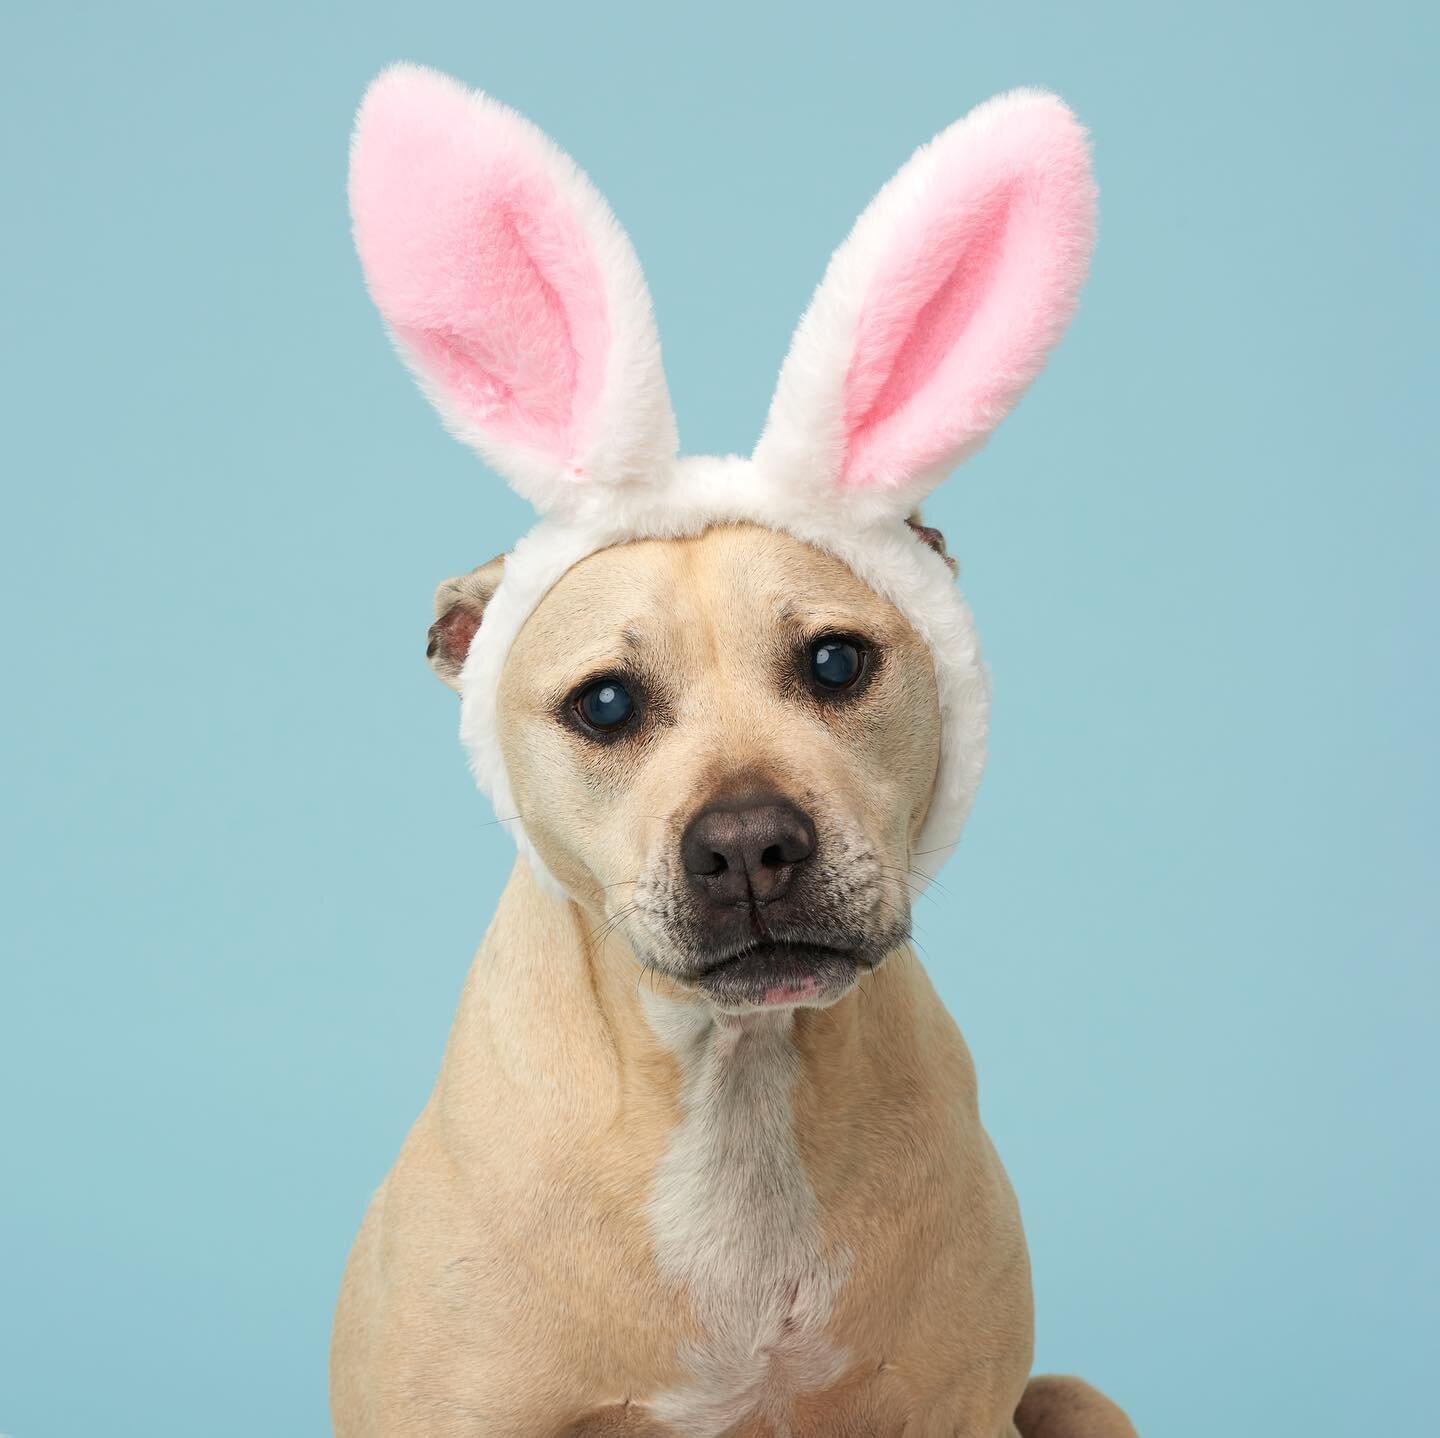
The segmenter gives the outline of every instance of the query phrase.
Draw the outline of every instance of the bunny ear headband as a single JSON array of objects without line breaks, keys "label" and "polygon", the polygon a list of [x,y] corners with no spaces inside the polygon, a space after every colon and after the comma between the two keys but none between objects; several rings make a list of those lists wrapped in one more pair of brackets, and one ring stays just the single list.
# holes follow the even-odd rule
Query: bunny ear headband
[{"label": "bunny ear headband", "polygon": [[[933,874],[957,840],[983,768],[988,693],[970,615],[945,562],[905,521],[922,499],[982,443],[1035,375],[1072,314],[1093,246],[1094,188],[1083,129],[1056,96],[1022,89],[989,100],[920,149],[873,199],[833,258],[789,348],[761,439],[751,458],[681,458],[647,288],[631,244],[591,182],[539,131],[508,107],[425,68],[400,64],[380,74],[363,101],[352,140],[349,189],[355,236],[370,291],[404,359],[448,426],[539,510],[542,521],[512,550],[461,671],[462,733],[476,778],[503,816],[515,813],[495,722],[501,666],[524,622],[556,580],[586,555],[633,538],[691,536],[718,522],[748,521],[786,532],[837,557],[898,608],[928,643],[936,668],[944,731],[935,794],[917,846],[916,867]],[[544,882],[546,871],[522,832],[516,839]]]}]

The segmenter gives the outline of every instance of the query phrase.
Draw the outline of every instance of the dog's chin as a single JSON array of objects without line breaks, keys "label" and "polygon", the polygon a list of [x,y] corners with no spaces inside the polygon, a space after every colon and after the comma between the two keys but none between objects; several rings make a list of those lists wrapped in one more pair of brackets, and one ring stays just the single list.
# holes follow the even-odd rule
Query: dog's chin
[{"label": "dog's chin", "polygon": [[875,967],[873,960],[855,951],[807,942],[760,940],[716,961],[687,979],[689,985],[705,995],[716,1007],[728,1012],[803,1007],[824,1008],[836,1002],[853,988],[862,974]]}]

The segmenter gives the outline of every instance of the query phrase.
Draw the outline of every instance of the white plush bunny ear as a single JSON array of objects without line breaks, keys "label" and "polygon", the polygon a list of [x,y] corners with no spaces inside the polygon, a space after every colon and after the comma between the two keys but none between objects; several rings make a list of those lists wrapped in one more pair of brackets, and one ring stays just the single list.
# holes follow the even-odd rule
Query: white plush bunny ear
[{"label": "white plush bunny ear", "polygon": [[976,450],[1034,377],[1072,314],[1093,246],[1095,193],[1084,132],[1062,101],[1046,92],[1020,90],[989,100],[919,150],[873,200],[834,256],[791,345],[753,463],[764,478],[791,493],[826,491],[865,516],[905,515],[958,463]]},{"label": "white plush bunny ear", "polygon": [[592,486],[651,482],[668,475],[677,442],[646,285],[628,239],[589,180],[544,135],[512,110],[433,71],[401,64],[382,72],[364,98],[352,139],[349,190],[355,237],[369,288],[402,354],[453,433],[475,448],[541,511],[564,509]]}]

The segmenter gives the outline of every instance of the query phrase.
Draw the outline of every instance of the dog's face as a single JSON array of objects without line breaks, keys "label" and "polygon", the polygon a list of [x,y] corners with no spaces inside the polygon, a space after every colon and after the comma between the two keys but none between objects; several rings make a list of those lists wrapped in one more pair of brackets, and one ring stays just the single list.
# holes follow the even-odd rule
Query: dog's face
[{"label": "dog's face", "polygon": [[714,527],[695,539],[632,542],[594,554],[567,573],[527,621],[504,666],[498,705],[502,750],[525,829],[554,877],[625,936],[642,963],[726,1007],[832,1003],[908,936],[911,851],[931,799],[941,738],[937,688],[928,649],[901,614],[837,560],[783,534],[748,525]]}]

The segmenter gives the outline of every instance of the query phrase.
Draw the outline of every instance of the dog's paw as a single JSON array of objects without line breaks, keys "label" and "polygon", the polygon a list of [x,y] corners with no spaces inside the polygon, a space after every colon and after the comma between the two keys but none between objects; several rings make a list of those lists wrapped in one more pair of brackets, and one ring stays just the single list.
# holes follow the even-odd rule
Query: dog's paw
[{"label": "dog's paw", "polygon": [[1079,1378],[1068,1376],[1043,1375],[1029,1380],[1015,1415],[1015,1423],[1021,1438],[1137,1438],[1136,1431],[1121,1409],[1097,1390]]}]

